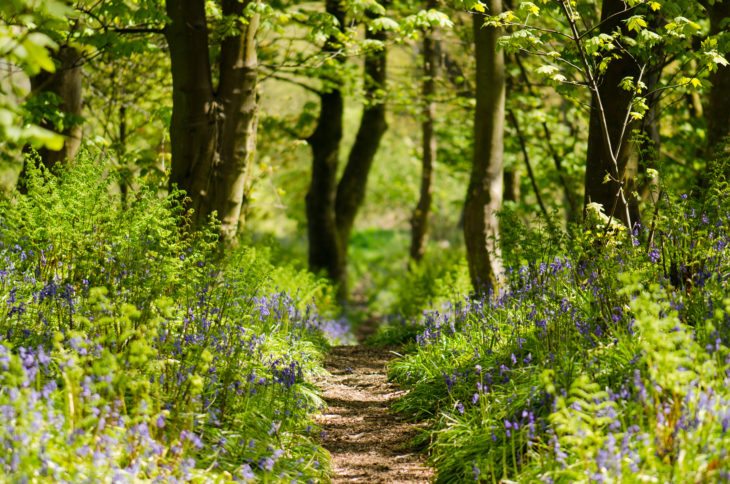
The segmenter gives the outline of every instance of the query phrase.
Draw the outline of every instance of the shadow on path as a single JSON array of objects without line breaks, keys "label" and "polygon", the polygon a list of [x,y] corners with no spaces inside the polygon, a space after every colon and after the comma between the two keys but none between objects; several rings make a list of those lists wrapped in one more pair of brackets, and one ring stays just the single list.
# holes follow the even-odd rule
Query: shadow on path
[{"label": "shadow on path", "polygon": [[393,401],[404,393],[394,385],[387,382],[385,365],[396,355],[385,349],[356,346],[340,346],[331,349],[325,365],[330,374],[318,382],[329,408],[316,419],[326,433],[323,445],[332,454],[333,482],[338,483],[354,482],[373,483],[427,483],[433,478],[433,471],[425,465],[422,457],[409,447],[418,430],[418,425],[403,421],[388,408]]}]

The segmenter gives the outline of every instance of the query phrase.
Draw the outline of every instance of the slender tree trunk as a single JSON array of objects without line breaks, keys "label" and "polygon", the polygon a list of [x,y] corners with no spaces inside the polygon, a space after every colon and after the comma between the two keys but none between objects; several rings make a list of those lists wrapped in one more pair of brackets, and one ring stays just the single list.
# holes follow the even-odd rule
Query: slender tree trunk
[{"label": "slender tree trunk", "polygon": [[[638,172],[643,175],[647,175],[647,169],[657,169],[661,145],[660,126],[659,91],[647,98],[648,110],[641,122],[641,131],[642,135],[641,144],[638,151]],[[637,190],[641,200],[651,200],[654,204],[657,200],[652,199],[658,192],[658,179],[644,176],[641,180]],[[647,92],[655,91],[661,76],[661,67],[654,67],[646,80]]]},{"label": "slender tree trunk", "polygon": [[[541,125],[544,137],[546,148],[552,159],[563,193],[563,204],[565,207],[565,218],[567,222],[573,222],[577,221],[580,210],[577,206],[576,197],[572,184],[568,178],[562,165],[562,160],[561,155],[557,152],[552,139],[552,133],[548,125],[547,121],[542,121]],[[519,55],[514,55],[511,60],[513,60],[519,69],[523,83],[528,93],[533,96],[539,96],[539,93],[535,90]]]},{"label": "slender tree trunk", "polygon": [[[723,140],[730,135],[730,66],[718,65],[717,71],[711,74],[710,79],[712,86],[710,92],[706,111],[707,121],[707,141],[708,159],[719,158],[713,165],[718,173],[724,175],[726,179],[730,180],[730,164],[725,157],[720,156],[720,151],[723,147]],[[730,0],[717,1],[707,7],[710,19],[710,35],[716,35],[728,29],[727,21],[730,17]]]},{"label": "slender tree trunk", "polygon": [[119,179],[119,187],[122,206],[126,208],[128,205],[128,197],[131,174],[126,162],[127,128],[126,108],[123,104],[118,110],[119,120],[119,138],[117,148],[117,157],[119,161],[119,169],[118,173]]},{"label": "slender tree trunk", "polygon": [[166,12],[171,21],[166,27],[165,32],[170,52],[173,96],[173,108],[170,127],[170,139],[172,160],[170,184],[184,190],[190,198],[198,222],[204,221],[207,216],[211,173],[216,151],[219,111],[214,95],[208,44],[208,32],[204,0],[166,0]]},{"label": "slender tree trunk", "polygon": [[[324,92],[320,95],[320,110],[315,131],[307,140],[313,155],[310,187],[306,196],[306,210],[308,225],[309,255],[309,268],[315,272],[324,271],[331,280],[339,284],[340,296],[344,295],[344,287],[345,277],[344,262],[335,214],[336,180],[340,146],[343,132],[343,118],[344,104],[339,75],[335,74],[334,78],[325,80]],[[340,30],[344,30],[345,12],[339,0],[326,0],[326,11],[338,21]],[[337,54],[341,47],[336,37],[331,37],[324,46],[323,53],[334,58],[339,63],[343,62],[342,56]]]},{"label": "slender tree trunk", "polygon": [[[80,147],[82,136],[82,127],[80,122],[82,110],[82,72],[81,61],[82,57],[79,51],[72,47],[62,45],[54,56],[57,64],[55,72],[51,73],[45,71],[31,78],[31,88],[34,95],[49,93],[55,95],[60,102],[59,107],[60,112],[64,117],[64,126],[60,133],[65,137],[63,147],[58,151],[42,148],[38,150],[41,163],[48,168],[72,159],[76,156]],[[22,192],[26,191],[27,166],[25,162],[18,179],[18,189]],[[41,126],[52,131],[56,131],[56,127],[49,121],[42,121]]]},{"label": "slender tree trunk", "polygon": [[[335,210],[337,227],[343,259],[342,263],[345,270],[348,242],[355,218],[365,198],[368,176],[383,135],[387,129],[385,100],[386,82],[386,62],[387,52],[384,46],[381,50],[366,54],[364,62],[364,106],[359,128],[353,145],[350,151],[347,164],[337,187]],[[385,42],[387,34],[383,31],[374,33],[367,29],[365,39]]]},{"label": "slender tree trunk", "polygon": [[520,172],[514,167],[504,170],[503,189],[503,201],[519,202],[520,198]]},{"label": "slender tree trunk", "polygon": [[[496,289],[503,270],[498,242],[499,226],[497,212],[501,207],[503,191],[503,137],[505,113],[505,74],[504,55],[496,43],[502,31],[493,27],[483,27],[484,17],[474,14],[473,22],[476,62],[476,101],[474,131],[474,157],[464,210],[464,232],[470,276],[474,290],[478,293],[488,294]],[[487,0],[487,9],[492,16],[502,12],[502,0]]]},{"label": "slender tree trunk", "polygon": [[[424,257],[429,226],[429,220],[432,201],[432,189],[433,167],[437,157],[437,142],[434,132],[436,79],[438,75],[439,62],[434,29],[430,28],[424,32],[423,43],[423,79],[421,87],[422,103],[423,103],[421,128],[422,138],[422,166],[419,199],[411,218],[411,235],[410,256],[414,261],[419,261]],[[435,8],[435,2],[429,2],[429,8]]]},{"label": "slender tree trunk", "polygon": [[[238,231],[245,195],[249,168],[255,156],[258,113],[257,96],[257,73],[258,65],[255,38],[260,16],[256,14],[249,21],[248,25],[242,27],[239,35],[227,37],[222,41],[220,63],[220,83],[217,96],[218,103],[225,115],[222,119],[218,142],[219,156],[215,165],[212,180],[212,203],[211,209],[216,211],[221,222],[221,233],[226,242],[234,242]],[[224,0],[223,5],[223,15],[241,16],[248,2],[242,3],[235,0]]]},{"label": "slender tree trunk", "polygon": [[[594,94],[591,106],[585,181],[585,205],[592,202],[601,204],[606,214],[628,225],[628,213],[634,223],[639,221],[637,200],[632,196],[633,184],[637,169],[636,162],[637,158],[632,155],[632,145],[629,141],[631,130],[635,127],[635,123],[624,126],[627,114],[632,98],[632,93],[623,89],[619,85],[624,78],[631,77],[637,80],[641,69],[629,55],[622,55],[617,59],[612,60],[600,81],[598,92]],[[605,0],[602,5],[601,24],[601,32],[607,34],[621,27],[631,13],[618,13],[625,10],[625,3],[621,0]],[[605,137],[602,115],[597,103],[596,95],[601,97],[609,138]],[[619,196],[622,182],[624,197]],[[616,164],[611,154],[611,149],[614,154]],[[608,174],[610,179],[604,182]]]}]

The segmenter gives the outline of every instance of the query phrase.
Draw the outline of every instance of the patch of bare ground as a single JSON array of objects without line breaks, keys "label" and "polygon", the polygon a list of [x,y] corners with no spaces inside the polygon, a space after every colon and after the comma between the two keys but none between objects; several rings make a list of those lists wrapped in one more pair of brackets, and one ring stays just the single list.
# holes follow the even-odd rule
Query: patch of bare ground
[{"label": "patch of bare ground", "polygon": [[406,422],[390,411],[388,406],[404,392],[386,380],[386,363],[396,355],[387,350],[358,345],[334,347],[329,354],[326,364],[329,375],[318,382],[328,407],[317,419],[325,432],[324,446],[332,455],[333,483],[361,482],[366,483],[429,483],[433,476],[432,470],[425,465],[423,457],[409,446],[419,429],[417,424]]}]

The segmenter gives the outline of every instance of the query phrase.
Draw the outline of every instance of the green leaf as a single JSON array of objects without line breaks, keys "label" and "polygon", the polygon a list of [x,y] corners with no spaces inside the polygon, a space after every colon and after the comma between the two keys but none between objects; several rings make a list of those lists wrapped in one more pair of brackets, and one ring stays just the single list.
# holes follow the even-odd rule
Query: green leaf
[{"label": "green leaf", "polygon": [[635,15],[626,20],[627,27],[629,31],[639,32],[648,26],[647,22],[645,21],[643,16],[639,15]]},{"label": "green leaf", "polygon": [[540,9],[538,6],[531,2],[522,2],[519,7],[518,11],[533,15],[537,15],[540,13]]},{"label": "green leaf", "polygon": [[619,87],[626,91],[632,91],[634,88],[634,82],[633,77],[629,76],[627,76],[622,79],[619,84]]},{"label": "green leaf", "polygon": [[548,76],[552,76],[554,74],[558,72],[558,68],[554,66],[550,65],[544,65],[537,68],[536,72],[539,74]]},{"label": "green leaf", "polygon": [[389,31],[395,31],[399,30],[400,26],[396,21],[388,17],[380,17],[375,19],[370,22],[369,27],[372,32]]}]

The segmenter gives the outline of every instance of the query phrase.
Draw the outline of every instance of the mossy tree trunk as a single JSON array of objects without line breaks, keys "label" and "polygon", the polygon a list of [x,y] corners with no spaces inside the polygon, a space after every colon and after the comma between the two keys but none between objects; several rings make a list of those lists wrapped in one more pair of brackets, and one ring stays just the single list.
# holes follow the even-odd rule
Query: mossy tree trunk
[{"label": "mossy tree trunk", "polygon": [[350,151],[345,169],[337,187],[335,207],[336,223],[343,255],[343,263],[346,268],[347,250],[348,244],[355,218],[365,198],[368,177],[383,136],[387,129],[385,98],[387,74],[386,69],[386,61],[387,51],[385,47],[386,35],[385,31],[373,32],[366,30],[366,39],[382,42],[382,49],[367,53],[364,60],[364,108],[354,143]]},{"label": "mossy tree trunk", "polygon": [[[344,260],[335,215],[336,183],[341,141],[343,133],[344,103],[341,78],[337,70],[344,61],[340,39],[332,34],[323,47],[323,54],[334,59],[338,65],[326,73],[328,77],[323,78],[323,90],[320,94],[320,109],[315,130],[306,140],[312,151],[312,168],[310,185],[306,197],[306,211],[308,227],[308,256],[309,268],[314,272],[324,272],[331,281],[340,284],[340,296],[344,290],[342,286],[345,278]],[[344,33],[345,12],[340,0],[325,0],[325,10],[337,20],[340,31]]]}]

